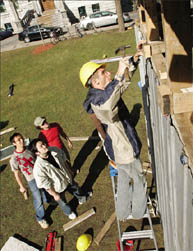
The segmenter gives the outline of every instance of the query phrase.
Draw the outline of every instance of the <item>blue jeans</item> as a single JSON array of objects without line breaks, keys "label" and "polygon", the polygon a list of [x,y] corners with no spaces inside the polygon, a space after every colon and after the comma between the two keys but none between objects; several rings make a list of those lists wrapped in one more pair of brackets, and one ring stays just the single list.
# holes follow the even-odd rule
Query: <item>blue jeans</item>
[{"label": "blue jeans", "polygon": [[83,192],[75,181],[73,181],[73,183],[68,185],[67,189],[62,193],[61,194],[61,199],[58,201],[57,202],[65,215],[68,215],[72,213],[72,211],[70,207],[67,203],[65,197],[64,192],[67,191],[74,195],[78,200],[79,201],[84,202],[82,203],[86,202],[86,195],[83,194]]},{"label": "blue jeans", "polygon": [[39,189],[36,184],[35,179],[34,179],[28,182],[28,184],[30,189],[32,193],[33,198],[33,202],[36,214],[36,217],[37,221],[41,221],[45,216],[45,211],[43,203],[43,201],[47,203],[48,201],[49,195],[43,189]]},{"label": "blue jeans", "polygon": [[116,208],[117,212],[117,218],[120,220],[124,220],[130,215],[131,215],[136,219],[142,218],[146,210],[147,204],[147,199],[146,192],[147,186],[146,181],[142,167],[139,159],[135,159],[132,163],[128,164],[117,164],[118,173],[117,194],[117,204]]}]

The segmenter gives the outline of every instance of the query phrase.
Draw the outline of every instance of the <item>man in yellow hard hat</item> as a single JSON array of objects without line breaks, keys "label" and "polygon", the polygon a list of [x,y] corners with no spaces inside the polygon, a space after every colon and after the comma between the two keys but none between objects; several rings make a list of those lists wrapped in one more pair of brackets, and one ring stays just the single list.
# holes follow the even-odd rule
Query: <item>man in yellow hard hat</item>
[{"label": "man in yellow hard hat", "polygon": [[88,93],[83,105],[85,110],[90,114],[95,123],[103,142],[104,149],[110,160],[115,161],[118,172],[117,199],[117,216],[120,220],[124,220],[130,215],[137,219],[142,218],[145,212],[147,203],[146,192],[146,181],[144,177],[143,171],[139,157],[141,148],[141,144],[136,132],[129,122],[129,112],[121,97],[128,87],[131,82],[124,79],[124,74],[126,69],[128,67],[130,79],[136,69],[138,64],[139,58],[142,54],[142,52],[138,50],[133,57],[127,58],[122,58],[119,63],[118,70],[113,80],[110,72],[106,71],[105,65],[97,64],[93,62],[89,62],[83,65],[80,71],[80,79],[84,87],[89,87]]}]

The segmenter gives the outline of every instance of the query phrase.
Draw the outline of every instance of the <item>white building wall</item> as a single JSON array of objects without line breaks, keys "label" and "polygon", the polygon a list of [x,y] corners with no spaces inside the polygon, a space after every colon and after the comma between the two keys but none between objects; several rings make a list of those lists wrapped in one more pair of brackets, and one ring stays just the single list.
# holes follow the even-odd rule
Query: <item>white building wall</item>
[{"label": "white building wall", "polygon": [[[54,0],[55,4],[56,10],[63,11],[64,11],[65,4],[78,20],[80,17],[78,9],[80,7],[85,6],[86,11],[87,15],[89,15],[93,13],[92,6],[93,4],[97,4],[98,3],[100,7],[100,10],[104,11],[108,10],[111,11],[116,12],[115,0],[97,0],[99,1],[91,0],[84,1],[80,0],[75,0],[77,1],[70,0],[64,1],[66,0]],[[10,2],[6,0],[4,0],[6,11],[2,13],[0,13],[0,27],[5,28],[4,24],[7,23],[11,23],[12,26],[14,30],[14,33],[17,33],[21,31],[21,27],[19,24],[17,15],[11,7]],[[27,11],[28,10],[34,9],[38,14],[42,14],[42,10],[40,5],[39,0],[30,0],[32,1],[24,0],[18,0],[18,6],[17,13],[19,17],[19,19],[22,19]]]},{"label": "white building wall", "polygon": [[64,1],[68,8],[72,11],[76,18],[80,19],[80,17],[78,9],[80,7],[85,6],[86,11],[87,15],[89,15],[93,13],[92,6],[94,4],[99,4],[101,12],[102,11],[111,11],[116,12],[116,10],[115,1],[107,0],[100,0],[96,1],[92,0],[93,1],[87,1],[77,0],[75,1],[71,0],[68,0]]},{"label": "white building wall", "polygon": [[[19,20],[20,19],[22,19],[25,14],[27,10],[32,9],[33,9],[33,5],[31,0],[31,2],[28,2],[28,0],[18,0],[18,7],[16,11],[17,11],[17,15],[13,9],[13,7],[9,1],[5,0],[4,1],[4,3],[6,11],[2,13],[0,13],[0,26],[3,28],[5,28],[4,24],[7,23],[11,23],[12,26],[14,30],[14,33],[17,33],[21,31],[21,27],[19,23]],[[19,17],[19,19],[17,18]]]}]

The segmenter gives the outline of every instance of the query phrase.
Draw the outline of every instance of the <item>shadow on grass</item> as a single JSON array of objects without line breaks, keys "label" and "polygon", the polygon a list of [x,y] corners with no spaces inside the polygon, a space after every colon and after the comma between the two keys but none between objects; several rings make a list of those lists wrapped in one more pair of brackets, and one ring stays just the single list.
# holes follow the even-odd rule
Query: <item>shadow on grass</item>
[{"label": "shadow on grass", "polygon": [[9,123],[8,119],[7,121],[0,121],[0,130],[6,127]]},{"label": "shadow on grass", "polygon": [[[103,149],[101,149],[99,153],[98,153],[96,157],[93,161],[89,169],[89,173],[81,188],[82,189],[84,193],[88,193],[88,192],[92,191],[92,188],[98,177],[102,171],[108,163],[109,161]],[[76,211],[76,209],[78,205],[77,199],[75,198],[73,198],[69,203],[69,204],[72,209],[72,210]]]},{"label": "shadow on grass", "polygon": [[43,247],[38,245],[38,244],[32,242],[27,239],[16,233],[16,234],[13,235],[13,237],[31,246],[39,250],[42,250]]},{"label": "shadow on grass", "polygon": [[96,129],[95,129],[92,134],[90,138],[88,140],[83,146],[75,159],[73,165],[73,169],[76,170],[80,170],[82,166],[86,160],[88,156],[89,156],[96,147],[100,141],[100,138],[96,139],[93,140],[92,137],[98,137],[98,133]]},{"label": "shadow on grass", "polygon": [[56,205],[50,205],[46,208],[45,213],[45,217],[47,221],[49,224],[50,225],[54,224],[53,223],[53,221],[51,217],[52,212],[57,208],[58,204],[56,202]]},{"label": "shadow on grass", "polygon": [[5,164],[4,164],[0,166],[0,173],[4,171],[7,165]]}]

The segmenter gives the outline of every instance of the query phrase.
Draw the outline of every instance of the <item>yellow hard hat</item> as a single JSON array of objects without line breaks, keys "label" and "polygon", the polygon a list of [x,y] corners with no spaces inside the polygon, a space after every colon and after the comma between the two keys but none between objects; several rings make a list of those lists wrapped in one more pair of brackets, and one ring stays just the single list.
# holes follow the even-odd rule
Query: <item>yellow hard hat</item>
[{"label": "yellow hard hat", "polygon": [[92,236],[88,234],[81,234],[83,235],[79,236],[78,241],[77,239],[76,247],[78,251],[86,251],[90,245],[92,241]]},{"label": "yellow hard hat", "polygon": [[94,62],[91,61],[86,63],[81,67],[80,72],[80,79],[84,87],[87,87],[87,82],[89,79],[93,74],[96,70],[102,66],[106,66],[103,64],[98,64]]}]

